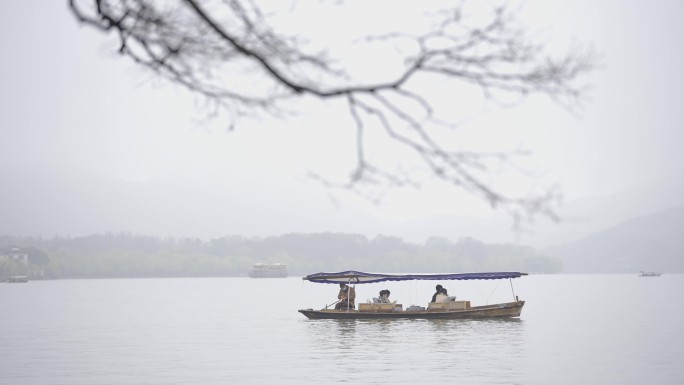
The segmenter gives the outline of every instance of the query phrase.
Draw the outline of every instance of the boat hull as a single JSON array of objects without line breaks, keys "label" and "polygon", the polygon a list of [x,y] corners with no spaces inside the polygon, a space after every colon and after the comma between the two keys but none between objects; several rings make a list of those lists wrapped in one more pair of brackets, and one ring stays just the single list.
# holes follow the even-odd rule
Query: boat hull
[{"label": "boat hull", "polygon": [[506,318],[519,317],[526,301],[513,302],[491,305],[471,307],[463,310],[453,310],[431,311],[426,310],[410,311],[405,310],[401,311],[384,311],[380,312],[351,310],[339,310],[325,309],[321,310],[303,309],[298,311],[310,319],[461,319],[484,318]]}]

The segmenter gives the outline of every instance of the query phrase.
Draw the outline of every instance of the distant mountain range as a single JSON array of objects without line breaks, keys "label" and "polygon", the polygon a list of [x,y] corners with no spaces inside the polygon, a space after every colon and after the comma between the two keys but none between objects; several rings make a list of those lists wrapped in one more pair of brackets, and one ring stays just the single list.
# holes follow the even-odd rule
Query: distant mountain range
[{"label": "distant mountain range", "polygon": [[567,202],[559,211],[561,219],[561,224],[540,224],[531,235],[523,238],[523,242],[538,247],[553,246],[578,240],[597,232],[616,226],[632,218],[649,215],[673,208],[684,204],[684,178],[678,175],[673,175],[668,178],[661,178],[642,183],[608,195],[595,195]]},{"label": "distant mountain range", "polygon": [[546,255],[563,259],[565,273],[633,273],[641,271],[655,271],[673,273],[684,273],[684,206],[679,206],[653,214],[633,218],[605,230],[596,232],[579,240],[558,246],[545,248],[541,251]]}]

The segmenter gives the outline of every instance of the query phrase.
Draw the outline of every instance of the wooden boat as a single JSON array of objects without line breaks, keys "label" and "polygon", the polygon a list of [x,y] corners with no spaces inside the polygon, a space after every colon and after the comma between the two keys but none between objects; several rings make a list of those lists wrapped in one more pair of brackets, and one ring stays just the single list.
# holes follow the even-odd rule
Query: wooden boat
[{"label": "wooden boat", "polygon": [[[440,303],[429,303],[427,308],[412,306],[406,309],[400,304],[370,303],[358,303],[358,309],[338,310],[325,308],[320,310],[308,309],[298,310],[309,319],[450,319],[473,318],[504,318],[519,317],[525,302],[518,299],[513,291],[514,302],[477,306],[471,306],[469,301],[452,301]],[[421,280],[482,280],[509,279],[512,288],[512,280],[528,274],[517,272],[502,272],[447,274],[419,275],[415,274],[407,275],[398,275],[367,273],[351,271],[336,273],[318,273],[306,276],[303,280],[321,283],[344,283],[352,285],[388,281]]]}]

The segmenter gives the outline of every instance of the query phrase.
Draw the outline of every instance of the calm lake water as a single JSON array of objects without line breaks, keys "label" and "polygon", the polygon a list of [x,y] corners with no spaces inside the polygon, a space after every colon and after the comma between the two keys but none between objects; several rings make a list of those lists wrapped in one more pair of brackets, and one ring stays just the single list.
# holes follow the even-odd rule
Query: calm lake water
[{"label": "calm lake water", "polygon": [[[533,275],[513,280],[515,294],[527,301],[520,320],[426,320],[362,321],[308,320],[296,311],[300,308],[320,308],[336,299],[337,286],[304,282],[299,278],[275,279],[226,278],[82,280],[35,281],[24,284],[0,284],[0,384],[300,384],[304,383],[407,384],[453,383],[476,384],[682,384],[684,380],[684,275],[664,275],[658,278],[641,278],[636,275]],[[512,300],[510,283],[506,281],[441,282],[452,295],[471,300],[474,305]],[[357,300],[365,301],[387,287],[399,303],[425,305],[434,291],[434,282],[399,282],[357,286]]]}]

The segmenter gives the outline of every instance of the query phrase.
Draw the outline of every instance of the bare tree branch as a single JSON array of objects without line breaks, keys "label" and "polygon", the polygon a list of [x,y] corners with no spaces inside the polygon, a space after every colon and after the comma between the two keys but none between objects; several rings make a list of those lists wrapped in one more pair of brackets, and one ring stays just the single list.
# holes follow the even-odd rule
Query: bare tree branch
[{"label": "bare tree branch", "polygon": [[[558,59],[546,55],[544,47],[529,41],[523,28],[518,27],[514,13],[503,7],[492,8],[489,21],[479,26],[468,26],[464,21],[460,6],[440,12],[441,19],[433,29],[417,35],[392,31],[363,39],[364,44],[396,44],[404,54],[400,63],[401,70],[390,77],[369,84],[359,80],[333,60],[325,49],[310,50],[301,37],[292,37],[277,31],[255,1],[247,0],[224,0],[218,1],[180,0],[165,2],[146,0],[69,0],[69,6],[73,14],[81,23],[118,36],[120,53],[147,69],[204,97],[235,116],[279,113],[284,105],[306,96],[327,100],[340,99],[347,103],[351,125],[356,131],[356,165],[345,183],[334,183],[318,175],[313,176],[329,187],[343,187],[362,193],[367,186],[419,186],[420,182],[408,173],[393,171],[370,162],[366,155],[366,134],[375,127],[380,127],[388,139],[415,154],[434,176],[480,197],[494,207],[505,207],[517,221],[539,214],[556,219],[554,205],[561,194],[555,188],[538,195],[520,197],[507,195],[484,181],[492,162],[511,167],[516,167],[515,159],[527,154],[520,152],[479,152],[453,149],[455,144],[436,140],[435,131],[441,127],[457,128],[458,122],[440,117],[435,108],[439,95],[415,86],[423,79],[429,78],[453,86],[456,81],[477,87],[486,100],[498,101],[500,97],[513,96],[521,99],[532,94],[544,94],[571,112],[580,105],[586,91],[581,79],[596,68],[597,58],[589,51],[571,51]],[[246,86],[241,77],[245,73],[257,80],[258,87]]]}]

